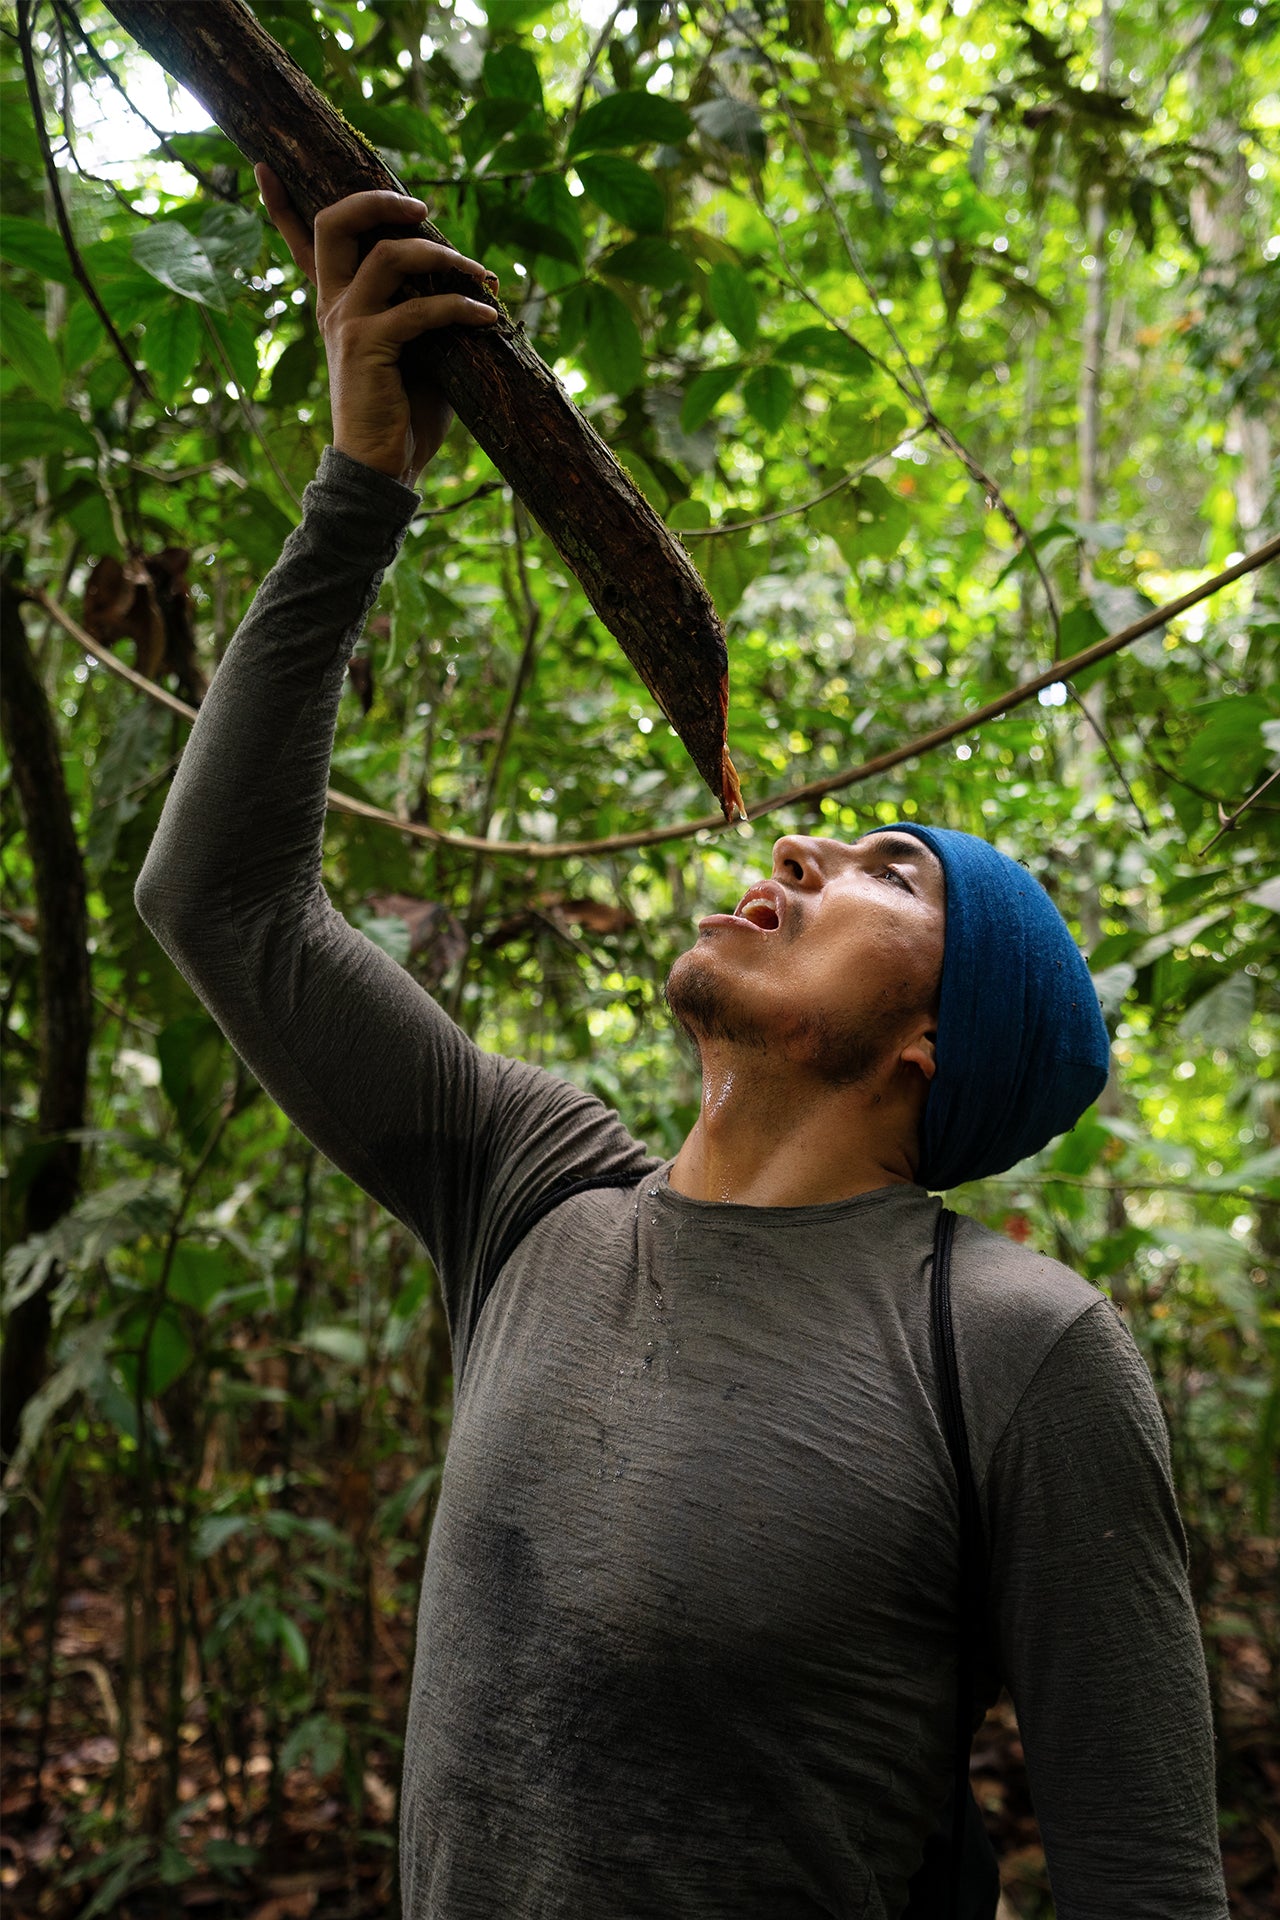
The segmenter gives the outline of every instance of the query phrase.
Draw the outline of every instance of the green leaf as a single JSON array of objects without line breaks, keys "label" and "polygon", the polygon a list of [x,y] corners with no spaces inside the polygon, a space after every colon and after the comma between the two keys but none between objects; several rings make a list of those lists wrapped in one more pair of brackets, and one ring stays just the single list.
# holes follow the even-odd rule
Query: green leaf
[{"label": "green leaf", "polygon": [[692,108],[692,114],[699,130],[703,135],[754,164],[762,163],[766,157],[766,143],[762,116],[754,102],[724,95]]},{"label": "green leaf", "polygon": [[308,1651],[305,1639],[296,1622],[287,1614],[277,1611],[275,1622],[276,1634],[287,1657],[298,1672],[305,1672],[308,1667]]},{"label": "green leaf", "polygon": [[703,530],[711,525],[710,510],[704,501],[692,497],[674,504],[666,518],[666,523],[672,531]]},{"label": "green leaf", "polygon": [[227,275],[238,269],[246,273],[255,266],[262,249],[265,229],[262,220],[248,208],[220,202],[207,209],[200,222],[199,238],[214,268]]},{"label": "green leaf", "polygon": [[[181,1241],[173,1252],[168,1281],[168,1294],[176,1303],[190,1307],[201,1314],[206,1314],[217,1299],[235,1286],[244,1275],[224,1247]],[[158,1279],[160,1255],[153,1250],[143,1261],[143,1268],[150,1278]]]},{"label": "green leaf", "polygon": [[850,566],[870,555],[886,558],[894,554],[910,527],[910,514],[904,502],[878,479],[869,475],[856,484],[820,503],[810,511],[812,524],[833,538]]},{"label": "green leaf", "polygon": [[363,1335],[356,1329],[336,1324],[308,1329],[301,1337],[302,1344],[343,1364],[353,1367],[364,1366],[367,1356],[367,1343]]},{"label": "green leaf", "polygon": [[307,397],[316,374],[318,361],[316,336],[309,331],[289,343],[272,370],[266,403],[273,408],[295,407]]},{"label": "green leaf", "polygon": [[164,1029],[156,1042],[163,1090],[173,1108],[183,1137],[196,1152],[203,1148],[222,1102],[227,1070],[225,1043],[219,1028],[204,1013],[186,1015]]},{"label": "green leaf", "polygon": [[196,307],[192,303],[170,301],[147,323],[138,356],[147,369],[158,397],[165,407],[174,406],[184,390],[199,361],[205,338]]},{"label": "green leaf", "polygon": [[0,291],[0,353],[39,398],[55,406],[61,401],[63,376],[58,356],[39,318],[10,291]]},{"label": "green leaf", "polygon": [[795,395],[794,381],[786,367],[771,362],[753,369],[744,383],[743,396],[748,411],[769,432],[775,432],[781,427],[790,411]]},{"label": "green leaf", "polygon": [[340,1765],[346,1746],[346,1734],[342,1723],[331,1715],[317,1712],[301,1721],[291,1732],[281,1748],[280,1763],[282,1770],[289,1772],[309,1760],[316,1779],[323,1779]]},{"label": "green leaf", "polygon": [[98,315],[85,299],[77,298],[70,308],[63,336],[65,364],[75,370],[79,379],[83,379],[84,371],[106,342],[106,331]]},{"label": "green leaf", "polygon": [[71,409],[53,407],[40,399],[6,398],[0,421],[0,461],[7,465],[28,458],[52,454],[96,456],[97,446],[89,429]]},{"label": "green leaf", "polygon": [[194,1351],[175,1308],[165,1303],[156,1314],[149,1301],[134,1309],[119,1325],[117,1340],[117,1363],[131,1396],[138,1393],[139,1368],[143,1368],[142,1389],[144,1397],[151,1398],[161,1395],[184,1373],[194,1357]]},{"label": "green leaf", "polygon": [[1063,611],[1060,621],[1060,653],[1068,657],[1083,650],[1105,635],[1106,630],[1089,603],[1084,601],[1077,601]]},{"label": "green leaf", "polygon": [[644,235],[613,249],[596,262],[597,272],[663,292],[691,284],[695,271],[687,255],[669,242],[651,235]]},{"label": "green leaf", "polygon": [[230,1540],[245,1531],[250,1526],[250,1516],[243,1514],[214,1514],[206,1517],[197,1528],[194,1541],[195,1556],[201,1560],[210,1558]]},{"label": "green leaf", "polygon": [[441,1469],[437,1464],[420,1469],[405,1485],[381,1504],[375,1516],[375,1526],[382,1537],[390,1538],[398,1533],[411,1512],[440,1477]]},{"label": "green leaf", "polygon": [[528,118],[533,110],[526,100],[499,97],[483,99],[475,104],[466,115],[458,131],[459,144],[469,166],[473,167],[499,144],[503,137]]},{"label": "green leaf", "polygon": [[495,204],[485,205],[476,244],[480,253],[493,243],[504,246],[526,261],[540,256],[576,267],[581,264],[583,247],[580,211],[564,180],[555,176],[545,176],[533,182],[526,195],[505,197]]},{"label": "green leaf", "polygon": [[738,533],[695,543],[693,551],[722,620],[727,620],[740,603],[748,585],[770,565],[767,542],[752,545],[750,533]]},{"label": "green leaf", "polygon": [[576,171],[588,195],[611,218],[642,233],[660,233],[666,218],[666,197],[658,181],[633,161],[617,154],[608,153],[582,159],[577,163]]},{"label": "green leaf", "polygon": [[720,400],[737,385],[742,373],[741,365],[734,364],[705,370],[695,378],[686,391],[681,411],[680,422],[682,430],[687,434],[695,433],[710,417]]},{"label": "green leaf", "polygon": [[656,142],[677,145],[687,138],[692,128],[686,111],[671,100],[640,90],[617,92],[594,103],[584,111],[574,126],[567,148],[567,158],[594,151],[615,150]]},{"label": "green leaf", "polygon": [[[253,398],[260,374],[257,357],[257,326],[253,315],[242,307],[227,316],[215,313],[209,316],[210,324],[230,364],[232,375],[246,398]],[[213,354],[219,385],[227,377],[220,357]]]},{"label": "green leaf", "polygon": [[550,175],[535,180],[523,198],[523,210],[526,217],[549,235],[556,236],[552,244],[543,244],[540,250],[554,258],[567,260],[571,264],[580,265],[583,257],[582,217],[577,203],[562,176]]},{"label": "green leaf", "polygon": [[840,374],[862,380],[873,372],[873,363],[864,349],[836,330],[820,326],[811,326],[800,329],[775,344],[771,356],[777,361]]},{"label": "green leaf", "polygon": [[621,398],[633,391],[643,378],[644,360],[641,336],[629,309],[613,290],[594,282],[590,289],[590,300],[583,355],[596,383],[603,389]]},{"label": "green leaf", "polygon": [[550,0],[485,0],[484,11],[491,33],[517,32],[546,16],[551,10]]},{"label": "green leaf", "polygon": [[543,105],[543,90],[537,62],[527,49],[514,43],[491,49],[485,54],[482,70],[483,85],[490,96],[520,101],[540,109]]},{"label": "green leaf", "polygon": [[64,284],[72,284],[74,275],[60,234],[39,221],[12,214],[2,214],[0,218],[0,257],[12,265],[28,269],[48,280]]},{"label": "green leaf", "polygon": [[748,349],[754,344],[758,330],[758,308],[754,290],[746,274],[739,267],[723,262],[713,267],[708,280],[708,299],[716,319],[728,330],[740,347]]},{"label": "green leaf", "polygon": [[221,312],[227,312],[227,302],[224,278],[199,240],[177,221],[160,221],[143,230],[132,241],[132,257],[146,272],[172,291]]},{"label": "green leaf", "polygon": [[828,417],[828,428],[832,447],[840,460],[851,465],[890,451],[898,442],[906,425],[906,415],[895,405],[867,410],[865,404],[843,403],[833,408]]},{"label": "green leaf", "polygon": [[1231,1050],[1239,1046],[1249,1028],[1255,1006],[1255,988],[1253,978],[1242,971],[1231,975],[1194,1001],[1179,1023],[1179,1033],[1183,1039],[1199,1043],[1207,1048]]},{"label": "green leaf", "polygon": [[219,525],[222,536],[260,575],[268,572],[279,557],[281,548],[293,525],[273,500],[259,488],[251,487],[228,498],[221,512]]},{"label": "green leaf", "polygon": [[1251,787],[1267,756],[1262,727],[1275,716],[1275,704],[1258,694],[1229,696],[1201,703],[1190,717],[1198,730],[1178,769],[1185,779],[1228,798],[1238,794],[1242,797]]}]

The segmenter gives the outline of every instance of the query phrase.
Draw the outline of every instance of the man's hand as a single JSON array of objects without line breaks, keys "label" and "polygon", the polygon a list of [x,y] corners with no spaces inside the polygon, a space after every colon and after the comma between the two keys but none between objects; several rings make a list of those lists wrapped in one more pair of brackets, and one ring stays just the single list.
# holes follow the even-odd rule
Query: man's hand
[{"label": "man's hand", "polygon": [[496,285],[496,275],[450,248],[416,235],[378,241],[361,261],[358,238],[370,228],[394,224],[417,225],[427,213],[423,202],[387,190],[356,193],[319,212],[313,235],[296,212],[279,178],[263,163],[253,169],[268,213],[287,244],[296,264],[317,289],[317,315],[329,365],[334,448],[367,465],[411,485],[441,445],[453,417],[438,389],[403,370],[401,356],[404,346],[427,331],[454,325],[489,326],[500,317],[491,305],[458,293],[398,299],[406,278],[450,269]]}]

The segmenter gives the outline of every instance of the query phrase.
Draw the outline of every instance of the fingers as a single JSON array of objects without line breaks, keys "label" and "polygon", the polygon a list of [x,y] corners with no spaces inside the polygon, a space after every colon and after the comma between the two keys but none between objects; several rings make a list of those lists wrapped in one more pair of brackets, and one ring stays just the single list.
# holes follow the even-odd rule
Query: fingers
[{"label": "fingers", "polygon": [[313,285],[317,283],[315,253],[311,232],[295,210],[282,183],[272,169],[263,162],[254,166],[254,173],[268,216],[281,234],[296,264]]},{"label": "fingers", "polygon": [[425,332],[455,325],[487,327],[499,319],[497,309],[485,302],[458,293],[408,299],[379,316],[376,325],[376,337],[401,346]]},{"label": "fingers", "polygon": [[399,293],[407,277],[447,271],[459,272],[496,285],[496,278],[479,263],[463,256],[448,246],[418,237],[401,239],[382,239],[374,246],[360,267],[352,284],[348,306],[353,313],[367,315],[382,312]]},{"label": "fingers", "polygon": [[316,258],[319,285],[326,300],[332,300],[352,282],[360,262],[360,236],[373,226],[417,224],[426,216],[426,205],[419,200],[390,191],[368,191],[351,195],[321,211],[317,216],[315,226]]}]

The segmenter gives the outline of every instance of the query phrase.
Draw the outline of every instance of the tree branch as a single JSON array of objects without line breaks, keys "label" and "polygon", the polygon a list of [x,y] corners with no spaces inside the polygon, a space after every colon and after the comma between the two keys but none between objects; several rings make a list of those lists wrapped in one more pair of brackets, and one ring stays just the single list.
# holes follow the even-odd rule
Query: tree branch
[{"label": "tree branch", "polygon": [[[679,537],[684,541],[713,538],[746,531],[804,513],[848,487],[889,456],[885,453],[878,453],[844,474],[835,482],[817,494],[799,503],[737,522],[718,524],[708,528],[680,530]],[[923,426],[908,430],[898,441],[896,445],[904,445],[918,437],[924,430]]]},{"label": "tree branch", "polygon": [[76,279],[103,326],[136,387],[148,398],[154,400],[155,396],[145,375],[134,361],[102,301],[83,262],[72,232],[46,127],[30,30],[31,0],[17,0],[17,27],[23,68],[33,120],[60,234]]},{"label": "tree branch", "polygon": [[[991,702],[852,767],[764,798],[747,809],[747,819],[753,822],[783,808],[860,784],[911,759],[917,758],[1027,702],[1042,690],[1104,660],[1244,576],[1280,556],[1279,535],[1236,563],[1173,601],[1147,611],[1138,620],[1013,687]],[[539,860],[591,856],[657,845],[723,830],[726,824],[720,814],[595,839],[563,842],[493,841],[403,821],[390,812],[330,789],[327,802],[332,810],[376,822],[428,843],[499,857]],[[39,603],[90,656],[153,700],[192,720],[196,710],[123,663],[91,636],[46,592],[32,589],[27,596]]]},{"label": "tree branch", "polygon": [[1221,824],[1218,831],[1202,850],[1200,857],[1204,857],[1219,839],[1234,828],[1239,820],[1280,777],[1280,768],[1276,768],[1231,814],[1226,814],[1220,803],[1218,810]]}]

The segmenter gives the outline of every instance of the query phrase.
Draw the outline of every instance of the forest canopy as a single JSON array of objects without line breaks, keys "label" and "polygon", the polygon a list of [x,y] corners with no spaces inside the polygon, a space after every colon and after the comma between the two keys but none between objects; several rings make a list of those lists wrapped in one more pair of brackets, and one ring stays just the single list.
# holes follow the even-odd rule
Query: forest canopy
[{"label": "forest canopy", "polygon": [[[697,1111],[697,1077],[662,1008],[662,981],[701,912],[733,902],[783,831],[850,836],[898,818],[982,832],[1045,882],[1087,955],[1113,1037],[1113,1083],[1069,1136],[951,1203],[1073,1265],[1119,1305],[1152,1370],[1169,1425],[1215,1691],[1232,1911],[1263,1913],[1280,1869],[1260,1813],[1280,1758],[1265,1702],[1277,1646],[1275,1460],[1280,1431],[1280,996],[1280,577],[1254,569],[1075,675],[1054,666],[1231,568],[1278,532],[1274,447],[1280,374],[1280,7],[1259,4],[918,4],[281,0],[253,12],[457,247],[497,271],[504,305],[701,571],[729,638],[731,747],[754,819],[721,828],[681,743],[519,498],[460,426],[449,435],[350,671],[331,778],[357,809],[330,813],[324,878],[334,903],[488,1047],[543,1063],[602,1096],[659,1155],[673,1154]],[[449,1350],[428,1259],[403,1229],[323,1163],[258,1088],[141,923],[131,897],[189,722],[254,591],[279,554],[330,432],[314,300],[260,206],[249,161],[95,0],[25,0],[0,15],[0,481],[3,487],[4,1419],[12,1846],[0,1874],[24,1912],[148,1913],[196,1888],[219,1913],[305,1864],[321,1911],[363,1912],[385,1893],[416,1584],[449,1428]],[[984,1799],[1021,1920],[1052,1911],[1008,1728]],[[864,778],[865,765],[948,728],[950,736]],[[983,721],[979,711],[1038,677],[1039,691]]]}]

